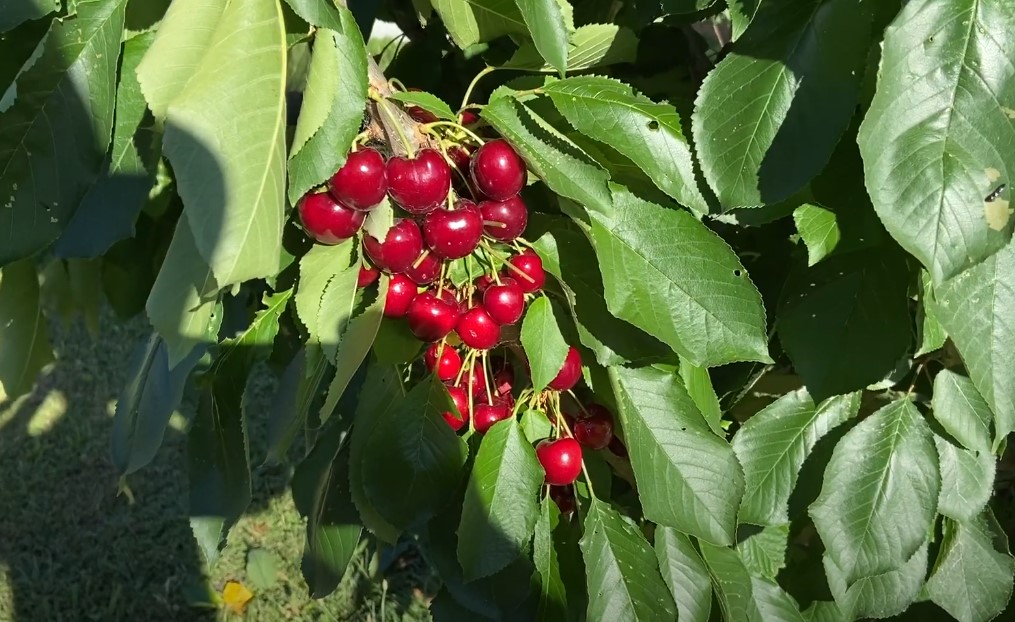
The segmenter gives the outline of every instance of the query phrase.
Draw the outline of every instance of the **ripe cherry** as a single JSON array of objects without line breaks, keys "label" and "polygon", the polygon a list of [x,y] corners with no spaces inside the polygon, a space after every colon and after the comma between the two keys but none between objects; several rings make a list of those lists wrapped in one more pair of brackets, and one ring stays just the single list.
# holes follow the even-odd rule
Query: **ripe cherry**
[{"label": "ripe cherry", "polygon": [[469,255],[477,246],[482,236],[483,227],[481,215],[476,205],[469,200],[458,200],[454,210],[438,209],[426,215],[423,227],[424,238],[428,247],[439,256],[446,259],[457,259]]},{"label": "ripe cherry", "polygon": [[329,180],[329,189],[334,198],[351,208],[364,211],[372,209],[383,200],[388,188],[384,158],[373,148],[364,148],[349,154],[345,163]]},{"label": "ripe cherry", "polygon": [[365,288],[376,282],[379,276],[380,272],[378,269],[362,265],[361,265],[357,280],[357,288]]},{"label": "ripe cherry", "polygon": [[492,405],[483,403],[474,406],[474,413],[473,418],[476,431],[482,434],[486,433],[496,422],[508,419],[511,415],[511,411],[506,404],[496,402]]},{"label": "ripe cherry", "polygon": [[[411,105],[406,107],[407,114],[416,121],[420,123],[432,123],[438,121],[438,117],[432,113],[419,106]],[[421,92],[422,89],[410,87],[406,90],[413,92]]]},{"label": "ripe cherry", "polygon": [[457,431],[463,428],[466,424],[469,418],[469,403],[468,396],[465,390],[459,387],[448,387],[448,392],[458,413],[450,411],[441,414],[444,419],[453,430]]},{"label": "ripe cherry", "polygon": [[463,110],[459,115],[459,121],[461,125],[466,126],[471,125],[479,121],[479,116],[472,110]]},{"label": "ripe cherry", "polygon": [[559,486],[571,484],[576,480],[581,471],[582,465],[582,457],[580,444],[572,438],[561,438],[555,441],[543,440],[536,446],[536,455],[545,472],[545,481],[549,484]]},{"label": "ripe cherry", "polygon": [[383,314],[388,317],[401,317],[405,316],[411,304],[417,295],[417,287],[408,277],[402,274],[395,274],[391,276],[384,304]]},{"label": "ripe cherry", "polygon": [[536,253],[530,250],[527,250],[522,253],[511,258],[509,262],[522,273],[520,274],[512,270],[513,276],[524,292],[529,293],[535,292],[539,290],[544,286],[546,278],[546,274],[543,268],[541,259]]},{"label": "ripe cherry", "polygon": [[445,201],[450,190],[451,182],[451,169],[440,153],[432,149],[422,149],[414,159],[398,156],[389,159],[387,165],[388,191],[392,199],[407,211],[417,215],[425,214],[435,209]]},{"label": "ripe cherry", "polygon": [[472,159],[471,170],[473,180],[479,190],[486,196],[494,200],[501,201],[518,194],[525,182],[526,176],[525,164],[508,142],[502,139],[496,139],[486,143],[477,150]]},{"label": "ripe cherry", "polygon": [[550,381],[549,387],[558,391],[565,391],[569,390],[575,386],[581,377],[581,359],[580,354],[577,349],[570,346],[562,367],[554,379]]},{"label": "ripe cherry", "polygon": [[484,274],[474,280],[473,284],[475,288],[479,293],[483,293],[489,286],[495,282],[494,278],[490,275]]},{"label": "ripe cherry", "polygon": [[480,365],[479,368],[474,367],[466,373],[463,378],[462,383],[467,389],[471,389],[474,396],[481,397],[485,399],[487,391],[487,383],[486,376]]},{"label": "ripe cherry", "polygon": [[514,374],[513,369],[510,363],[505,362],[503,366],[496,370],[493,374],[493,387],[496,394],[501,396],[510,394],[514,381]]},{"label": "ripe cherry", "polygon": [[371,235],[364,235],[364,247],[367,254],[376,266],[393,272],[403,272],[412,265],[422,252],[423,245],[421,232],[415,222],[410,219],[396,219],[381,243]]},{"label": "ripe cherry", "polygon": [[365,218],[365,214],[338,203],[328,192],[306,194],[299,202],[298,211],[302,224],[308,235],[321,244],[336,244],[355,235],[362,225]]},{"label": "ripe cherry", "polygon": [[407,319],[410,330],[418,339],[429,342],[436,341],[443,338],[454,329],[460,313],[457,303],[440,298],[431,292],[425,292],[416,296],[410,305],[407,312]]},{"label": "ripe cherry", "polygon": [[512,241],[521,235],[527,226],[528,216],[527,208],[521,197],[517,195],[502,201],[482,201],[479,206],[484,223],[484,233],[492,238],[503,241]]},{"label": "ripe cherry", "polygon": [[498,324],[507,325],[516,323],[523,315],[525,303],[524,292],[514,279],[502,277],[500,285],[495,283],[487,288],[483,295],[483,307]]},{"label": "ripe cherry", "polygon": [[427,369],[436,373],[439,379],[443,381],[448,381],[457,377],[462,365],[462,361],[460,356],[454,348],[447,344],[433,343],[426,351],[424,358]]},{"label": "ripe cherry", "polygon": [[562,515],[568,515],[574,512],[576,508],[576,501],[574,493],[573,486],[554,486],[550,487],[549,494],[550,498],[556,503]]},{"label": "ripe cherry", "polygon": [[597,405],[589,405],[586,410],[587,414],[583,414],[573,425],[572,429],[575,437],[583,446],[598,450],[607,447],[613,438],[613,417],[604,407]]},{"label": "ripe cherry", "polygon": [[464,175],[468,174],[472,148],[461,145],[453,145],[447,149],[447,153],[448,157],[456,168]]},{"label": "ripe cherry", "polygon": [[415,261],[405,270],[405,274],[416,283],[420,285],[427,285],[435,281],[439,275],[442,262],[432,253],[426,252],[425,256]]},{"label": "ripe cherry", "polygon": [[479,306],[470,309],[460,316],[456,326],[456,331],[464,344],[478,350],[487,350],[495,346],[500,341],[500,326],[487,312],[483,307]]}]

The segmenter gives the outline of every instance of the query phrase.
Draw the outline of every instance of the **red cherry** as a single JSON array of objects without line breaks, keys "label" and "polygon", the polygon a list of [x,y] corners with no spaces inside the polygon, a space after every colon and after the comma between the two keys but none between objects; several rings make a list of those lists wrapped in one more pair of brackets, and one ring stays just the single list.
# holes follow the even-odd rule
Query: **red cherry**
[{"label": "red cherry", "polygon": [[381,268],[394,272],[405,272],[421,254],[423,246],[422,241],[422,235],[416,223],[410,219],[396,219],[381,243],[371,235],[364,235],[364,249],[374,264]]},{"label": "red cherry", "polygon": [[[439,275],[442,262],[432,253],[427,252],[422,258],[415,261],[405,270],[405,274],[416,283],[420,285],[427,285],[435,281]],[[416,261],[419,262],[417,266]]]},{"label": "red cherry", "polygon": [[574,512],[576,508],[576,501],[574,493],[573,486],[550,486],[549,497],[556,503],[562,515],[568,515]]},{"label": "red cherry", "polygon": [[447,149],[447,155],[457,169],[464,174],[468,174],[472,148],[461,145],[454,145]]},{"label": "red cherry", "polygon": [[[424,359],[427,369],[436,373],[439,379],[443,381],[448,381],[457,377],[462,365],[462,360],[458,353],[454,348],[447,344],[433,343],[427,350],[425,354]],[[438,354],[441,355],[438,361]]]},{"label": "red cherry", "polygon": [[457,387],[448,387],[448,392],[458,413],[450,411],[441,414],[444,419],[453,430],[457,431],[463,428],[466,424],[469,418],[469,403],[468,396],[464,389]]},{"label": "red cherry", "polygon": [[308,193],[299,202],[298,210],[301,221],[307,234],[322,244],[336,244],[355,235],[362,225],[365,217],[365,213],[354,210],[339,203],[327,193]]},{"label": "red cherry", "polygon": [[521,317],[524,311],[525,302],[523,290],[513,278],[502,278],[500,284],[493,284],[486,289],[483,296],[483,307],[498,324],[509,325],[516,323]]},{"label": "red cherry", "polygon": [[481,368],[473,367],[463,378],[463,383],[466,388],[471,390],[474,396],[481,397],[485,399],[487,391],[487,382],[486,377]]},{"label": "red cherry", "polygon": [[[407,114],[416,121],[420,123],[432,123],[438,121],[438,117],[432,113],[419,106],[411,105],[406,107]],[[413,92],[421,92],[422,89],[410,87],[406,90]]]},{"label": "red cherry", "polygon": [[511,411],[506,404],[500,403],[491,404],[482,403],[475,406],[473,418],[476,431],[482,434],[486,433],[496,422],[508,419],[512,415]]},{"label": "red cherry", "polygon": [[357,281],[357,288],[365,288],[376,282],[379,276],[380,272],[378,269],[369,267],[364,265],[361,265]]},{"label": "red cherry", "polygon": [[626,446],[622,443],[618,437],[614,436],[608,445],[608,449],[612,452],[619,457],[623,458],[627,458],[629,454]]},{"label": "red cherry", "polygon": [[545,472],[545,482],[552,485],[561,486],[573,483],[581,472],[582,464],[581,446],[572,438],[561,438],[555,441],[543,440],[536,446],[536,455]]},{"label": "red cherry", "polygon": [[397,156],[389,159],[387,165],[388,191],[392,199],[407,211],[417,215],[425,214],[435,209],[445,201],[450,190],[451,182],[451,169],[440,153],[432,149],[422,149],[414,159]]},{"label": "red cherry", "polygon": [[461,125],[466,126],[471,125],[479,121],[479,116],[472,110],[463,110],[459,115],[459,121]]},{"label": "red cherry", "polygon": [[443,338],[453,330],[460,314],[460,310],[457,304],[438,297],[431,292],[425,292],[416,296],[410,305],[407,314],[407,319],[410,330],[418,339],[429,342],[436,341]]},{"label": "red cherry", "polygon": [[600,406],[595,412],[588,410],[588,415],[581,417],[574,423],[572,428],[575,438],[584,446],[598,450],[607,447],[613,438],[613,419],[611,414],[604,408]]},{"label": "red cherry", "polygon": [[481,293],[485,291],[491,284],[495,283],[495,281],[491,275],[484,274],[474,280],[473,284],[476,290]]},{"label": "red cherry", "polygon": [[331,193],[337,200],[354,209],[366,211],[372,209],[382,201],[387,191],[387,182],[384,159],[379,152],[371,148],[364,148],[349,154],[345,163],[330,179],[328,184]]},{"label": "red cherry", "polygon": [[431,250],[439,256],[448,259],[458,259],[471,254],[481,239],[483,230],[482,217],[476,205],[469,200],[460,200],[456,202],[454,210],[442,209],[435,210],[426,216],[423,227],[424,239]]},{"label": "red cherry", "polygon": [[554,379],[549,384],[549,388],[559,391],[565,391],[569,390],[575,386],[581,377],[581,359],[580,354],[577,349],[570,346],[562,367]]},{"label": "red cherry", "polygon": [[477,150],[472,159],[471,170],[473,180],[479,190],[486,196],[494,200],[501,201],[518,194],[524,184],[526,176],[525,164],[508,142],[502,139],[496,139],[486,143]]},{"label": "red cherry", "polygon": [[546,278],[546,274],[543,268],[541,259],[536,253],[530,250],[527,250],[522,253],[511,258],[509,262],[523,274],[519,274],[512,270],[513,276],[524,292],[529,293],[535,292],[539,290],[544,286]]},{"label": "red cherry", "polygon": [[484,223],[484,233],[492,238],[503,241],[512,241],[521,235],[527,226],[528,216],[527,208],[521,197],[517,195],[502,201],[482,201],[479,206]]},{"label": "red cherry", "polygon": [[493,386],[496,394],[502,396],[509,395],[513,387],[514,377],[513,369],[510,364],[505,362],[505,364],[493,374]]},{"label": "red cherry", "polygon": [[417,295],[417,287],[408,277],[402,274],[395,274],[391,276],[384,304],[383,314],[388,317],[404,317]]},{"label": "red cherry", "polygon": [[456,326],[456,330],[463,343],[469,347],[479,350],[487,350],[495,346],[500,341],[500,326],[487,312],[483,307],[473,307],[460,316]]}]

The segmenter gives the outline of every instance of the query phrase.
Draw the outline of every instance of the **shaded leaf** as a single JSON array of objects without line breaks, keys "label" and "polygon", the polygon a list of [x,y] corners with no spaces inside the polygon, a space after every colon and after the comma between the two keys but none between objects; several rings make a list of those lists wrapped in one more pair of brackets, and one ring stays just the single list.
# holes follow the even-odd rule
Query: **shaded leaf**
[{"label": "shaded leaf", "polygon": [[458,118],[447,103],[431,93],[420,91],[397,91],[388,96],[388,98],[398,101],[408,106],[417,106],[427,111],[432,113],[440,119],[457,122]]},{"label": "shaded leaf", "polygon": [[714,591],[724,620],[732,622],[747,622],[761,618],[754,600],[751,577],[736,550],[717,546],[704,542],[699,542],[701,553],[712,578]]},{"label": "shaded leaf", "polygon": [[534,527],[533,548],[533,559],[540,581],[539,605],[537,620],[549,622],[567,619],[567,589],[562,579],[554,537],[554,531],[560,523],[561,517],[556,504],[549,496],[545,496],[540,503],[538,519]]},{"label": "shaded leaf", "polygon": [[433,5],[456,45],[463,49],[478,43],[490,41],[506,34],[525,34],[527,29],[514,0],[432,0]]},{"label": "shaded leaf", "polygon": [[544,59],[562,74],[568,70],[569,34],[568,29],[560,3],[556,0],[514,0],[536,48]]},{"label": "shaded leaf", "polygon": [[844,573],[827,554],[822,558],[829,587],[838,606],[847,619],[870,618],[886,618],[900,613],[907,609],[918,597],[926,575],[928,558],[928,546],[925,542],[900,568],[871,576],[859,578],[855,583],[848,585]]},{"label": "shaded leaf", "polygon": [[12,400],[30,391],[43,367],[54,359],[47,326],[41,307],[39,281],[35,266],[29,259],[5,265],[0,271],[0,397]]},{"label": "shaded leaf", "polygon": [[761,530],[739,541],[736,546],[738,552],[745,567],[753,577],[762,577],[775,582],[777,574],[786,566],[786,554],[790,531],[790,523],[767,525]]},{"label": "shaded leaf", "polygon": [[675,601],[678,612],[678,619],[687,622],[707,622],[711,610],[712,592],[710,577],[703,561],[686,535],[666,526],[658,526],[655,532],[655,551],[663,577]]},{"label": "shaded leaf", "polygon": [[718,398],[716,394],[707,368],[694,365],[682,357],[679,363],[679,372],[685,388],[713,432],[725,439],[725,434],[722,429],[722,413]]},{"label": "shaded leaf", "polygon": [[336,32],[342,32],[345,22],[341,14],[342,8],[336,6],[332,0],[285,0],[287,5],[299,16],[310,25],[330,29]]},{"label": "shaded leaf", "polygon": [[310,346],[298,351],[283,373],[279,381],[278,388],[272,398],[268,419],[267,435],[268,445],[264,464],[278,464],[282,462],[289,448],[299,433],[304,430],[307,417],[320,392],[328,370],[328,364],[321,349]]},{"label": "shaded leaf", "polygon": [[938,503],[938,513],[962,521],[972,520],[984,509],[993,492],[995,472],[995,457],[988,451],[975,452],[956,446],[936,434],[934,438],[939,458],[941,477],[941,491]]},{"label": "shaded leaf", "polygon": [[0,0],[0,33],[10,30],[26,21],[40,18],[60,9],[60,0]]},{"label": "shaded leaf", "polygon": [[968,449],[975,451],[989,453],[991,449],[991,421],[993,417],[989,407],[970,379],[944,368],[935,376],[934,381],[932,406],[935,418],[947,432]]},{"label": "shaded leaf", "polygon": [[548,297],[542,296],[535,299],[526,310],[521,330],[521,341],[530,366],[531,381],[534,390],[541,391],[560,372],[569,349],[558,323]]},{"label": "shaded leaf", "polygon": [[933,284],[928,272],[922,269],[920,275],[922,286],[922,290],[920,298],[920,306],[918,310],[919,347],[915,353],[914,358],[937,350],[943,347],[948,337],[946,332],[937,318],[935,310],[931,302],[933,298]]}]

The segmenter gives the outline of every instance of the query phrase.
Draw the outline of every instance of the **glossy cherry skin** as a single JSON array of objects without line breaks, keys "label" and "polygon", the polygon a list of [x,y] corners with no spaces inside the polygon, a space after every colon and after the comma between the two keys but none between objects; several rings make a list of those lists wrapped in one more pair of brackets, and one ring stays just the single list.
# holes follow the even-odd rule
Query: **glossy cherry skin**
[{"label": "glossy cherry skin", "polygon": [[550,487],[549,494],[550,498],[556,503],[562,515],[568,515],[574,512],[576,508],[576,501],[573,486],[556,486]]},{"label": "glossy cherry skin", "polygon": [[496,394],[502,396],[509,395],[513,387],[514,379],[514,374],[513,369],[510,364],[506,364],[502,367],[493,373],[493,387]]},{"label": "glossy cherry skin", "polygon": [[437,297],[433,292],[425,292],[416,296],[410,305],[406,315],[410,331],[420,340],[430,342],[442,339],[454,329],[460,314],[460,310],[457,304]]},{"label": "glossy cherry skin", "polygon": [[463,428],[468,421],[470,415],[469,410],[469,403],[468,396],[465,390],[459,387],[448,387],[447,390],[458,413],[449,411],[441,414],[443,418],[453,430],[457,431]]},{"label": "glossy cherry skin", "polygon": [[[597,410],[579,418],[572,426],[574,437],[583,445],[592,449],[600,450],[607,447],[613,438],[613,418],[608,411],[604,412]],[[605,411],[604,407],[599,409]]]},{"label": "glossy cherry skin", "polygon": [[355,235],[362,225],[365,217],[364,213],[344,206],[336,201],[329,193],[322,193],[306,194],[299,202],[298,210],[301,221],[307,234],[319,243],[329,245],[338,243]]},{"label": "glossy cherry skin", "polygon": [[451,346],[446,344],[434,343],[426,351],[424,358],[425,364],[428,370],[437,374],[438,378],[443,381],[449,381],[456,378],[462,366],[462,361],[460,356],[456,350]]},{"label": "glossy cherry skin", "polygon": [[486,399],[487,389],[487,381],[480,365],[479,368],[474,367],[463,375],[462,384],[467,389],[471,389],[474,396]]},{"label": "glossy cherry skin", "polygon": [[511,411],[507,405],[503,403],[495,403],[492,405],[486,403],[482,403],[474,406],[474,412],[473,416],[475,429],[478,433],[483,434],[489,430],[493,425],[499,421],[508,419],[511,415]]},{"label": "glossy cherry skin", "polygon": [[410,219],[396,219],[381,243],[371,235],[365,235],[363,239],[365,251],[375,265],[392,272],[403,272],[413,264],[419,257],[423,248],[422,234],[415,222]]},{"label": "glossy cherry skin", "polygon": [[371,210],[383,200],[388,188],[385,163],[380,153],[373,148],[364,148],[349,154],[345,163],[329,180],[328,186],[333,197],[348,207],[359,210]]},{"label": "glossy cherry skin", "polygon": [[558,391],[565,391],[569,390],[575,386],[581,377],[582,370],[580,354],[577,349],[570,346],[562,367],[554,379],[550,381],[549,387]]},{"label": "glossy cherry skin", "polygon": [[491,284],[496,283],[492,276],[484,274],[474,280],[473,285],[479,293],[483,293]]},{"label": "glossy cherry skin", "polygon": [[476,350],[487,350],[495,346],[500,341],[500,326],[486,311],[483,307],[479,306],[470,309],[461,315],[456,326],[456,331],[464,344]]},{"label": "glossy cherry skin", "polygon": [[454,210],[440,209],[433,211],[426,216],[423,227],[424,240],[429,248],[440,257],[447,259],[456,259],[464,257],[472,253],[478,245],[483,233],[482,217],[477,206],[469,200],[458,200]]},{"label": "glossy cherry skin", "polygon": [[390,158],[387,164],[388,192],[392,199],[409,213],[418,215],[425,214],[435,209],[445,201],[450,190],[452,173],[450,167],[441,154],[433,149],[422,149],[414,159],[398,156]]},{"label": "glossy cherry skin", "polygon": [[369,286],[376,282],[379,276],[380,272],[378,269],[362,265],[361,265],[357,280],[357,288],[364,288]]},{"label": "glossy cherry skin", "polygon": [[403,272],[418,285],[427,285],[433,283],[439,275],[442,263],[433,253],[426,253],[425,257],[416,260]]},{"label": "glossy cherry skin", "polygon": [[546,274],[543,268],[541,259],[536,253],[530,250],[526,251],[511,258],[509,261],[521,274],[511,269],[512,276],[526,293],[532,293],[541,289],[545,284],[546,278]]},{"label": "glossy cherry skin", "polygon": [[[438,121],[438,117],[432,113],[419,106],[411,105],[406,107],[406,113],[417,122],[422,123],[432,123]],[[411,92],[422,92],[422,89],[414,87],[409,87],[407,90]]]},{"label": "glossy cherry skin", "polygon": [[383,314],[388,317],[402,317],[406,315],[411,304],[417,295],[417,286],[406,276],[402,274],[395,274],[391,276],[384,304]]},{"label": "glossy cherry skin", "polygon": [[464,175],[468,174],[472,150],[471,148],[460,145],[453,145],[447,149],[447,153],[448,157],[456,168]]},{"label": "glossy cherry skin", "polygon": [[514,279],[508,278],[502,278],[500,284],[494,283],[487,288],[483,295],[483,307],[487,312],[499,325],[510,325],[516,323],[521,317],[524,311],[525,303],[524,292]]},{"label": "glossy cherry skin", "polygon": [[545,440],[540,442],[536,448],[536,455],[545,472],[545,482],[552,485],[561,486],[572,484],[580,474],[582,466],[582,458],[581,447],[577,441],[572,438],[561,438],[555,441]]},{"label": "glossy cherry skin", "polygon": [[528,217],[528,210],[520,196],[517,195],[502,201],[482,201],[479,206],[484,223],[484,233],[492,238],[503,241],[511,241],[519,237],[524,231],[527,225]]},{"label": "glossy cherry skin", "polygon": [[461,125],[466,126],[473,124],[479,121],[479,116],[472,110],[463,110],[459,115],[459,121]]},{"label": "glossy cherry skin", "polygon": [[477,189],[492,200],[502,201],[518,194],[525,182],[526,176],[525,164],[509,143],[501,138],[487,142],[479,148],[473,156],[471,164],[472,177]]}]

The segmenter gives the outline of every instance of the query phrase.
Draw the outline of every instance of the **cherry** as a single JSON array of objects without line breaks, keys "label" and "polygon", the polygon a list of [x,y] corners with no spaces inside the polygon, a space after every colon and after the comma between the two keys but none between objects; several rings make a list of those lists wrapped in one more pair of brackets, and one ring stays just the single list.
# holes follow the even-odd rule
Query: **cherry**
[{"label": "cherry", "polygon": [[536,446],[536,455],[545,472],[545,481],[549,484],[559,486],[571,484],[576,480],[581,471],[582,465],[582,459],[581,448],[578,442],[572,438],[561,438],[555,441],[543,440]]},{"label": "cherry", "polygon": [[479,190],[486,196],[494,200],[501,201],[517,194],[523,186],[526,178],[525,164],[508,142],[502,139],[496,139],[486,143],[477,150],[472,159],[471,170],[473,180]]},{"label": "cherry", "polygon": [[357,281],[357,288],[365,288],[376,282],[379,276],[380,272],[378,269],[369,267],[364,265],[361,265]]},{"label": "cherry", "polygon": [[367,254],[376,266],[393,272],[403,272],[412,265],[422,252],[423,245],[421,232],[415,222],[410,219],[396,219],[381,243],[371,235],[364,236],[364,247]]},{"label": "cherry", "polygon": [[569,390],[576,385],[581,376],[581,358],[577,349],[570,346],[562,367],[554,379],[550,381],[549,387],[558,391],[565,391]]},{"label": "cherry", "polygon": [[353,236],[361,227],[365,218],[365,214],[345,206],[338,202],[330,195],[322,192],[306,194],[299,202],[298,211],[302,224],[308,235],[320,243],[329,245],[338,243]]},{"label": "cherry", "polygon": [[536,253],[530,250],[527,250],[522,253],[511,258],[509,262],[523,274],[515,273],[515,278],[522,290],[527,293],[532,293],[541,289],[545,283],[546,278],[546,274],[543,268],[541,259]]},{"label": "cherry", "polygon": [[[587,409],[587,415],[581,417],[574,423],[572,428],[575,438],[584,446],[598,450],[607,447],[613,438],[613,419],[609,411],[599,405],[590,405]],[[598,406],[594,411],[591,406]]]},{"label": "cherry", "polygon": [[448,387],[447,390],[452,400],[457,413],[450,411],[441,414],[444,419],[453,430],[457,431],[466,425],[469,417],[469,403],[468,396],[464,389],[457,387]]},{"label": "cherry", "polygon": [[523,290],[513,278],[502,278],[500,284],[493,284],[486,289],[483,296],[483,307],[487,312],[499,325],[510,325],[516,323],[521,317],[524,311],[525,302]]},{"label": "cherry", "polygon": [[458,353],[454,348],[447,344],[433,343],[427,350],[425,354],[424,359],[427,369],[436,373],[439,379],[443,381],[448,381],[457,377],[462,365],[462,360]]},{"label": "cherry", "polygon": [[466,200],[458,200],[453,210],[439,209],[427,214],[423,227],[424,238],[430,249],[439,256],[448,259],[458,259],[471,254],[481,239],[483,231],[482,217],[478,208],[473,202]]},{"label": "cherry", "polygon": [[383,200],[388,188],[384,159],[379,152],[371,148],[365,148],[349,154],[345,163],[330,179],[328,184],[332,196],[345,205],[354,209],[366,211],[372,209]]},{"label": "cherry", "polygon": [[491,284],[495,283],[494,278],[490,275],[484,274],[474,280],[473,285],[477,291],[481,293],[485,291]]},{"label": "cherry", "polygon": [[461,125],[466,126],[471,125],[479,121],[479,116],[472,110],[463,110],[459,115],[459,121]]},{"label": "cherry", "polygon": [[472,149],[462,145],[454,145],[447,149],[447,153],[448,157],[457,169],[464,174],[468,173]]},{"label": "cherry", "polygon": [[573,486],[570,485],[566,486],[551,486],[549,492],[549,496],[557,505],[562,515],[568,515],[574,512],[576,508],[576,501],[574,493]]},{"label": "cherry", "polygon": [[481,367],[477,370],[474,366],[467,374],[463,380],[466,388],[470,388],[474,396],[481,397],[485,397],[487,390],[487,383],[486,376]]},{"label": "cherry", "polygon": [[417,295],[417,287],[408,277],[402,274],[395,274],[391,277],[385,300],[383,314],[388,317],[404,317]]},{"label": "cherry", "polygon": [[517,195],[502,201],[482,201],[479,206],[484,223],[484,232],[492,238],[503,241],[511,241],[520,236],[527,226],[528,215],[527,207],[521,197]]},{"label": "cherry", "polygon": [[506,362],[501,368],[494,372],[493,377],[493,386],[496,394],[501,396],[510,395],[514,381],[514,374],[512,366]]},{"label": "cherry", "polygon": [[512,415],[511,411],[505,403],[498,403],[490,404],[482,403],[474,407],[474,411],[473,418],[476,431],[482,434],[486,433],[496,422],[508,419]]},{"label": "cherry", "polygon": [[451,182],[451,169],[440,153],[432,149],[422,149],[414,159],[397,156],[389,159],[387,165],[388,191],[392,199],[407,211],[417,215],[425,214],[435,209],[445,201],[450,190]]},{"label": "cherry", "polygon": [[410,330],[418,339],[429,342],[436,341],[443,338],[453,330],[460,314],[460,310],[457,304],[438,297],[433,292],[425,292],[416,296],[410,305],[407,312],[407,319]]},{"label": "cherry", "polygon": [[[420,123],[432,123],[438,121],[438,117],[432,113],[419,106],[411,105],[406,107],[407,114],[416,121]],[[422,89],[410,87],[406,90],[414,92],[421,92]]]},{"label": "cherry", "polygon": [[427,253],[422,258],[415,261],[405,270],[405,274],[416,283],[420,285],[427,285],[435,281],[439,275],[442,262],[432,253]]},{"label": "cherry", "polygon": [[500,326],[487,312],[483,307],[473,307],[460,316],[456,326],[456,330],[463,343],[469,347],[479,350],[487,350],[495,346],[500,341]]}]

